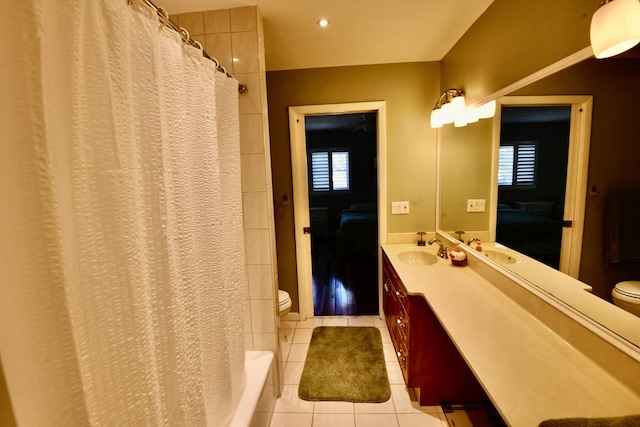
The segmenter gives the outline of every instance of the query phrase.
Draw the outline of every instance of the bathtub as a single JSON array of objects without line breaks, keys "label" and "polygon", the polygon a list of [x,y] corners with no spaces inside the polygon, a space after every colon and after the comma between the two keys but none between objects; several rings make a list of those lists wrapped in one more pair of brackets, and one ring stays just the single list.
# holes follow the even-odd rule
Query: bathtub
[{"label": "bathtub", "polygon": [[245,354],[245,369],[246,385],[228,427],[268,427],[275,404],[275,399],[271,375],[271,368],[274,356],[271,351],[247,351]]}]

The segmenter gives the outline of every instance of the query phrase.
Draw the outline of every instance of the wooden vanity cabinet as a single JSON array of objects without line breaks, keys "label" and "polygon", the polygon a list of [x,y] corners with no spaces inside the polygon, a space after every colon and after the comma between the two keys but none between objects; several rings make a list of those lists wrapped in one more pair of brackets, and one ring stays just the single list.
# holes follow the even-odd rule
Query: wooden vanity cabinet
[{"label": "wooden vanity cabinet", "polygon": [[462,403],[488,401],[489,399],[422,295],[409,295],[389,260],[383,250],[383,307],[386,320],[403,375],[407,386],[419,389],[419,397],[420,405],[438,405],[444,402]]}]

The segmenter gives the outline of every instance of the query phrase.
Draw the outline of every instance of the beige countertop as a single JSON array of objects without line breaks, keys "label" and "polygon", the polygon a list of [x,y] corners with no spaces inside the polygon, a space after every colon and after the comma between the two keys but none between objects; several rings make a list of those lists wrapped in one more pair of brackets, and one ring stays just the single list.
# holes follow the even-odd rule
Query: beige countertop
[{"label": "beige countertop", "polygon": [[423,251],[434,255],[435,247],[419,247],[414,244],[386,244],[383,248],[409,293],[423,296],[507,423],[513,426],[537,426],[541,421],[552,418],[621,416],[640,413],[640,397],[583,354],[574,348],[468,266],[456,267],[447,260],[438,259],[433,265],[408,264],[400,260],[399,253],[410,251]]},{"label": "beige countertop", "polygon": [[[586,291],[591,291],[591,286],[557,270],[532,259],[523,254],[511,250],[498,243],[492,242],[482,242],[483,250],[492,250],[512,255],[519,261],[514,264],[501,265],[506,269],[525,280],[534,283],[536,287],[562,301],[587,317],[593,319],[607,329],[620,336],[637,347],[640,347],[640,318],[623,310],[613,307],[611,303]],[[470,251],[475,254],[478,252]]]}]

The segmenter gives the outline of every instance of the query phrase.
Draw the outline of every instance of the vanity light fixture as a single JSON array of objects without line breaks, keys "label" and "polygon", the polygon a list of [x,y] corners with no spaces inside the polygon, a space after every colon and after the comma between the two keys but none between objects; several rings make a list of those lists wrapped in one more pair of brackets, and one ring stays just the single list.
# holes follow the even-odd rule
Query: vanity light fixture
[{"label": "vanity light fixture", "polygon": [[431,114],[431,128],[438,128],[443,126],[441,125],[453,123],[457,119],[460,124],[461,117],[464,118],[465,110],[466,106],[465,102],[464,93],[458,89],[448,89],[440,96]]},{"label": "vanity light fixture", "polygon": [[467,124],[471,123],[475,123],[479,121],[479,114],[478,109],[474,109],[465,112],[465,119]]},{"label": "vanity light fixture", "polygon": [[481,119],[490,118],[494,117],[496,109],[496,101],[491,101],[471,110],[466,110],[465,98],[462,90],[456,89],[447,89],[439,98],[431,114],[430,122],[432,128],[439,128],[446,124],[453,123],[455,127],[462,127],[468,124],[477,122]]},{"label": "vanity light fixture", "polygon": [[640,42],[640,0],[604,0],[600,7],[594,14],[592,18],[590,30],[590,36],[591,44],[595,57],[600,59],[617,55],[633,47]]},{"label": "vanity light fixture", "polygon": [[323,18],[319,20],[318,19],[317,23],[320,27],[324,27],[323,28],[328,26],[329,22],[327,19]]},{"label": "vanity light fixture", "polygon": [[477,107],[475,110],[477,114],[479,119],[491,118],[494,117],[496,109],[496,101],[494,100]]}]

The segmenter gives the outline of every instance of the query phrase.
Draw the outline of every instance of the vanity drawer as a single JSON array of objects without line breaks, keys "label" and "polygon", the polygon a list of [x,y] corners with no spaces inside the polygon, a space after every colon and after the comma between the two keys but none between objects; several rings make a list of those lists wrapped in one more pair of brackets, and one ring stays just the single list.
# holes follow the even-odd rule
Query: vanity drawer
[{"label": "vanity drawer", "polygon": [[401,305],[404,311],[408,311],[408,295],[401,282],[397,281],[393,283],[393,289],[392,291],[395,297]]},{"label": "vanity drawer", "polygon": [[405,308],[402,304],[399,304],[399,308],[396,313],[393,320],[394,322],[394,334],[397,339],[403,341],[408,344],[409,340],[409,335],[410,317],[407,312]]},{"label": "vanity drawer", "polygon": [[398,360],[403,376],[405,383],[409,384],[408,371],[410,356],[409,358],[410,354],[405,343],[401,341],[398,344],[395,349],[396,351],[396,356]]}]

